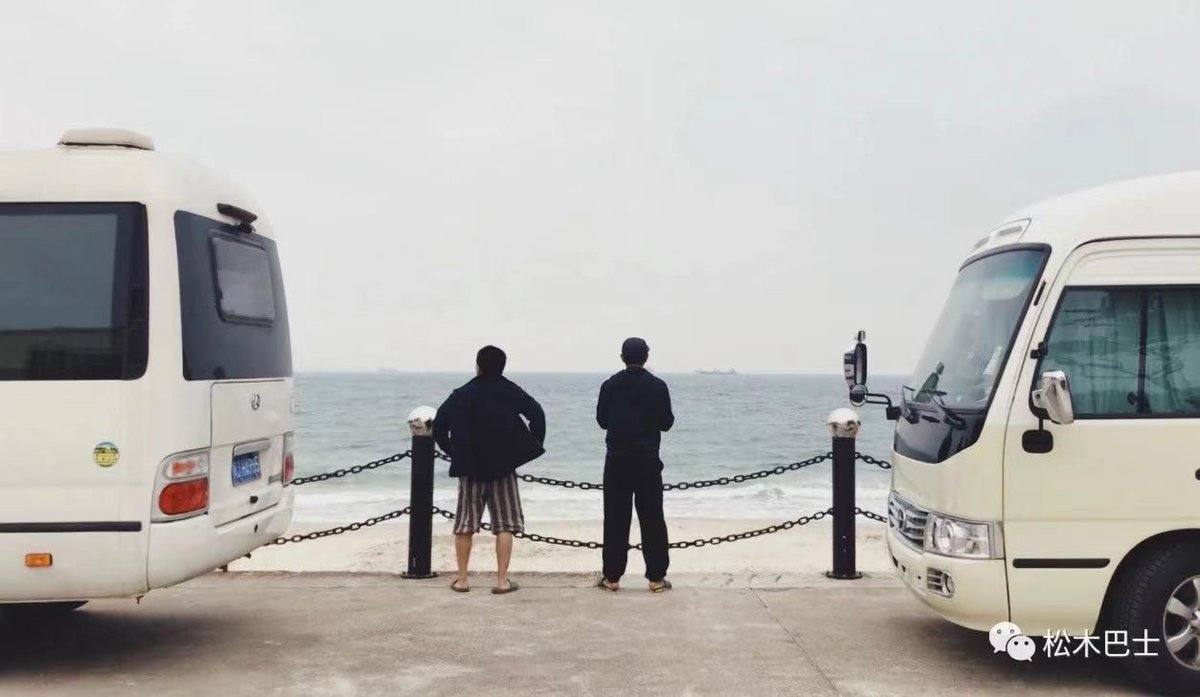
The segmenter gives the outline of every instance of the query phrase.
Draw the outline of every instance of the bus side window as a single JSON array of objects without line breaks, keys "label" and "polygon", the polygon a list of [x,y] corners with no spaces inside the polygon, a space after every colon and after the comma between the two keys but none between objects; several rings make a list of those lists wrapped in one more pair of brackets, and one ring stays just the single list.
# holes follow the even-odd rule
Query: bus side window
[{"label": "bus side window", "polygon": [[1140,295],[1138,290],[1075,288],[1066,290],[1053,319],[1046,342],[1046,355],[1041,364],[1038,377],[1045,371],[1062,370],[1068,377],[1076,417],[1080,418],[1135,414],[1139,359]]},{"label": "bus side window", "polygon": [[1045,354],[1037,376],[1048,370],[1063,370],[1068,376],[1076,418],[1168,416],[1200,416],[1200,289],[1187,287],[1171,288],[1120,287],[1116,288],[1070,288],[1065,291],[1048,333]]},{"label": "bus side window", "polygon": [[1147,289],[1145,308],[1146,317],[1145,362],[1142,396],[1147,413],[1180,416],[1200,416],[1200,288]]}]

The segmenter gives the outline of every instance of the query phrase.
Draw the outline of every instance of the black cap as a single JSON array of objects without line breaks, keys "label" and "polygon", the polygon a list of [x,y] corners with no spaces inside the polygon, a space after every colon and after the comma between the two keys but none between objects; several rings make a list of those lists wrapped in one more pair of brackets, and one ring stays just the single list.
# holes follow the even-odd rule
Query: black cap
[{"label": "black cap", "polygon": [[644,364],[648,358],[649,346],[645,340],[637,337],[632,337],[625,340],[622,345],[621,352],[621,356],[626,364]]}]

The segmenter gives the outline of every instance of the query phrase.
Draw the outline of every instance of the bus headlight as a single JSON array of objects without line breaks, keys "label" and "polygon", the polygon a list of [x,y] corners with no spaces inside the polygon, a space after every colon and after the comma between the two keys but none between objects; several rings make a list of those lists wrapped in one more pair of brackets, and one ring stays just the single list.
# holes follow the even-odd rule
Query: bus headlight
[{"label": "bus headlight", "polygon": [[1003,557],[1003,546],[998,527],[995,523],[970,521],[937,514],[931,512],[926,528],[925,548],[930,552],[952,557],[979,559],[994,559]]}]

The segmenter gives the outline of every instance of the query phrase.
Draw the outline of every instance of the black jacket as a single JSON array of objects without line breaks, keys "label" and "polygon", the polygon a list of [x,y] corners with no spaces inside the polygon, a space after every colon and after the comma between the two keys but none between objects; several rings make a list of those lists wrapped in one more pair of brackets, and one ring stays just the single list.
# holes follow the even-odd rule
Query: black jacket
[{"label": "black jacket", "polygon": [[658,457],[662,432],[670,430],[674,423],[668,387],[665,382],[642,368],[628,368],[610,377],[602,384],[597,404],[597,421],[601,428],[607,430],[606,441],[608,453],[613,456],[633,456]]},{"label": "black jacket", "polygon": [[504,377],[476,377],[452,393],[438,410],[434,423],[434,437],[437,444],[451,458],[450,477],[465,477],[483,481],[496,479],[539,457],[545,452],[543,445],[546,429],[545,415],[541,406],[518,386]]}]

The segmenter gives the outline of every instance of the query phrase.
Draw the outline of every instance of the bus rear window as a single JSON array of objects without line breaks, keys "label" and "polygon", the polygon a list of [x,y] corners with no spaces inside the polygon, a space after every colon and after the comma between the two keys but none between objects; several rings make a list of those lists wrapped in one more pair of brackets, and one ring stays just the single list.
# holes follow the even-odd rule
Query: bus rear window
[{"label": "bus rear window", "polygon": [[147,357],[147,265],[145,209],[138,203],[58,203],[52,204],[0,203],[0,329],[0,381],[97,380],[134,380],[144,375]]},{"label": "bus rear window", "polygon": [[212,238],[212,248],[218,296],[222,317],[227,321],[272,324],[275,319],[274,293],[272,283],[270,254],[262,247],[230,235],[214,234]]},{"label": "bus rear window", "polygon": [[291,351],[285,298],[276,247],[272,240],[201,215],[180,211],[175,214],[176,239],[179,268],[183,369],[186,380],[208,380],[278,378],[292,375]]}]

